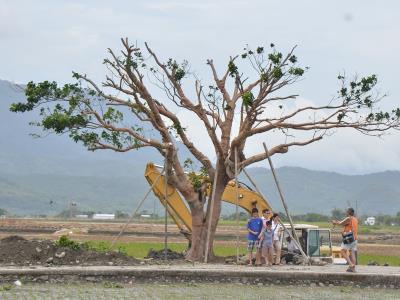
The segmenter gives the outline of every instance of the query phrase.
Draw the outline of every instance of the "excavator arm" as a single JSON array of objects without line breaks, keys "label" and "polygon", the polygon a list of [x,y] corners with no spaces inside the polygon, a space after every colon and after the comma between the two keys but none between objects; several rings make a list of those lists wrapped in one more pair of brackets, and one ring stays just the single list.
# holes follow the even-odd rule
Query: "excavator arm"
[{"label": "excavator arm", "polygon": [[[189,210],[178,191],[170,185],[165,186],[165,177],[160,173],[160,168],[152,163],[148,163],[145,172],[145,177],[151,186],[154,193],[167,210],[169,214],[182,233],[190,240],[190,236],[192,231],[192,218]],[[243,184],[239,184],[238,191],[238,205],[250,213],[255,206],[260,211],[261,211],[267,208],[271,210],[271,207],[267,201],[260,195]],[[222,201],[236,205],[237,198],[235,181],[230,181],[226,187],[222,196]],[[211,192],[211,188],[207,188],[208,197]],[[167,199],[164,197],[167,193]]]}]

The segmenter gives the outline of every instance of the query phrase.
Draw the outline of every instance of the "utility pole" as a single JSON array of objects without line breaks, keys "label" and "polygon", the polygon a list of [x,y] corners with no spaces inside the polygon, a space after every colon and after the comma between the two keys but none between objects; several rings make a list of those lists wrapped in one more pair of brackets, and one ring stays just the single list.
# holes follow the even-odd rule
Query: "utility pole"
[{"label": "utility pole", "polygon": [[72,219],[74,215],[75,209],[77,205],[77,203],[72,201],[71,201],[69,205],[69,218]]}]

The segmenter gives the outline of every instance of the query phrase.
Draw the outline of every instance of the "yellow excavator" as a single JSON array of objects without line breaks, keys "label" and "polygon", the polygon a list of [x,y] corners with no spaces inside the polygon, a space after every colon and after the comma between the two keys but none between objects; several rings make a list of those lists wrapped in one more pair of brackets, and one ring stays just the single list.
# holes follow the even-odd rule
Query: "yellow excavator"
[{"label": "yellow excavator", "polygon": [[[192,229],[192,219],[190,211],[184,202],[181,196],[175,188],[170,185],[165,186],[165,178],[160,171],[163,168],[152,163],[148,163],[145,172],[145,177],[152,188],[153,192],[167,210],[169,214],[181,232],[190,242]],[[331,233],[329,229],[319,229],[316,225],[296,224],[294,226],[304,252],[311,258],[321,258],[327,262],[341,256],[339,247],[332,247],[331,237]],[[238,205],[245,210],[250,213],[255,206],[260,212],[267,208],[272,211],[270,204],[259,194],[243,183],[238,183],[238,190],[239,198]],[[222,201],[234,204],[236,204],[237,195],[235,181],[230,181],[226,187],[222,197]],[[287,234],[286,230],[282,237],[283,248],[285,248]],[[206,191],[210,194],[210,188]],[[165,195],[167,195],[167,202],[165,196]]]}]

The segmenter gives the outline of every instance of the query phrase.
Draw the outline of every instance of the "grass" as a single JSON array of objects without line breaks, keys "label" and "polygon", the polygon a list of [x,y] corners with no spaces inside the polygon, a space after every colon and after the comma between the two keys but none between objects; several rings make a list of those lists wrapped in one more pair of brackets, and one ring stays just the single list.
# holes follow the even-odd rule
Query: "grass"
[{"label": "grass", "polygon": [[[149,249],[160,250],[164,249],[164,243],[148,242],[136,242],[134,243],[116,243],[113,249],[118,250],[125,254],[133,257],[142,259],[147,256]],[[219,245],[217,244],[214,249],[216,256],[231,256],[236,255],[236,247],[227,245]],[[111,242],[105,241],[89,241],[87,243],[91,249],[99,251],[109,251]],[[168,243],[168,248],[176,252],[180,252],[184,251],[187,247],[187,243]],[[239,254],[245,254],[247,249],[243,246],[239,246]]]},{"label": "grass", "polygon": [[[148,242],[136,242],[134,243],[116,243],[113,249],[119,250],[127,255],[137,258],[142,259],[147,256],[148,252],[151,248],[155,250],[160,250],[164,249],[164,243]],[[395,256],[373,255],[359,253],[359,264],[364,265],[371,261],[375,261],[381,265],[387,263],[391,266],[400,266],[400,256]],[[215,254],[223,257],[236,255],[236,247],[233,245],[220,245],[216,244],[214,248]],[[109,251],[111,243],[102,241],[91,241],[87,244],[93,249],[99,251]],[[186,243],[168,243],[168,248],[177,252],[183,252],[186,248]],[[239,253],[243,256],[246,252],[245,246],[239,246]]]},{"label": "grass", "polygon": [[369,263],[370,261],[374,261],[378,263],[379,265],[383,265],[387,263],[391,266],[400,266],[400,256],[391,256],[377,255],[361,254],[361,252],[358,256],[358,261],[360,265],[365,265]]}]

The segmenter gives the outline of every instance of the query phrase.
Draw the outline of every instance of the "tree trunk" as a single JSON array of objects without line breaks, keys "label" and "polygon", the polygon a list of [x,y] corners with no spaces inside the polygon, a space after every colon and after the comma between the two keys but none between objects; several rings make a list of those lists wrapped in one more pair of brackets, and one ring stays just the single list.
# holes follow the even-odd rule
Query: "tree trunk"
[{"label": "tree trunk", "polygon": [[192,223],[192,242],[191,247],[187,254],[186,259],[194,261],[204,261],[207,241],[207,234],[209,219],[211,217],[211,225],[208,249],[208,261],[210,261],[214,258],[213,245],[215,234],[221,211],[221,201],[222,195],[229,180],[225,173],[221,170],[222,175],[218,175],[216,186],[215,195],[213,203],[214,206],[213,211],[213,215],[210,217],[210,210],[211,206],[207,205],[206,215],[203,210],[203,206],[199,207],[191,207]]}]

